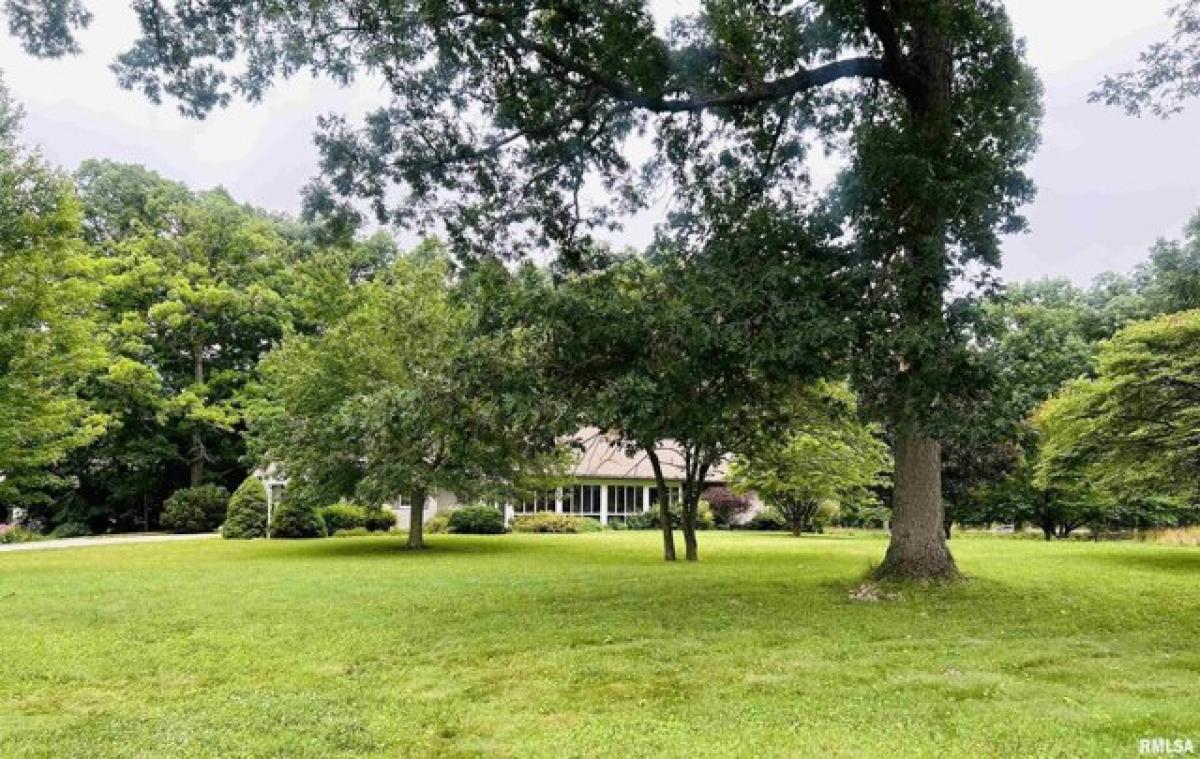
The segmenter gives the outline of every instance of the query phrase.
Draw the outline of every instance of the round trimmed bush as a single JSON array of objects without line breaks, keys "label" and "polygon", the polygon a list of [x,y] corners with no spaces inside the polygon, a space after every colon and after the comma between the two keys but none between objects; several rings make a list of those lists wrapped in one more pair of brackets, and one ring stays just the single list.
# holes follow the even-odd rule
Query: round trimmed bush
[{"label": "round trimmed bush", "polygon": [[266,537],[267,523],[267,495],[265,485],[258,477],[248,476],[230,498],[225,522],[222,528],[222,536],[227,539],[250,539]]},{"label": "round trimmed bush", "polygon": [[322,537],[325,533],[325,527],[323,519],[316,509],[304,504],[301,499],[284,499],[273,512],[271,522],[271,537],[297,539]]},{"label": "round trimmed bush", "polygon": [[423,530],[424,534],[440,534],[449,532],[449,516],[445,514],[439,514],[425,522]]},{"label": "round trimmed bush", "polygon": [[457,534],[501,534],[505,533],[504,515],[497,509],[491,506],[478,505],[461,508],[450,512],[448,526],[449,532]]},{"label": "round trimmed bush", "polygon": [[334,504],[320,509],[319,513],[324,522],[326,530],[330,535],[342,530],[366,529],[367,511],[361,506],[344,500]]},{"label": "round trimmed bush", "polygon": [[386,532],[395,527],[397,522],[396,513],[390,509],[384,508],[366,509],[364,526],[368,531],[375,532]]},{"label": "round trimmed bush", "polygon": [[225,488],[210,484],[197,487],[180,489],[170,496],[164,503],[164,509],[161,519],[161,524],[165,529],[178,533],[198,533],[216,531],[225,520],[229,498],[228,492]]}]

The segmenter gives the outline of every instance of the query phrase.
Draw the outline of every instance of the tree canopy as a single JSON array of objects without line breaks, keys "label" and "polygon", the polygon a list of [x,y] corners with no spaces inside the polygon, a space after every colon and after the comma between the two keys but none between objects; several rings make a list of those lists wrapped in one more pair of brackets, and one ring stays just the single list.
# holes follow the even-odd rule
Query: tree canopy
[{"label": "tree canopy", "polygon": [[92,304],[98,267],[84,243],[81,210],[69,178],[45,165],[40,156],[17,142],[21,111],[0,83],[0,502],[24,506],[44,501],[51,490],[68,483],[48,470],[71,451],[101,435],[108,419],[78,394],[79,387],[89,373],[106,363],[105,343],[97,338]]},{"label": "tree canopy", "polygon": [[421,509],[428,494],[445,490],[466,497],[483,492],[489,485],[505,487],[537,475],[556,462],[559,411],[551,395],[540,394],[541,345],[535,332],[501,329],[487,321],[486,304],[472,296],[472,285],[453,282],[446,261],[434,244],[428,244],[393,263],[379,278],[361,285],[356,292],[357,307],[319,335],[293,335],[265,359],[263,384],[251,426],[266,457],[280,465],[290,478],[289,497],[326,505],[342,498],[357,498],[369,504],[391,503],[401,495],[411,500],[410,547],[421,547]]}]

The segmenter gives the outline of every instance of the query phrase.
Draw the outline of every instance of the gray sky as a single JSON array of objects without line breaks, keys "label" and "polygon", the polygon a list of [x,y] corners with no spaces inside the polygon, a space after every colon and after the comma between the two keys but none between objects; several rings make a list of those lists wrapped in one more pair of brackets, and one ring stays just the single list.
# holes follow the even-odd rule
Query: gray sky
[{"label": "gray sky", "polygon": [[[1126,271],[1145,257],[1149,245],[1159,236],[1175,237],[1200,201],[1200,102],[1171,121],[1129,118],[1118,110],[1086,103],[1086,94],[1104,74],[1129,68],[1140,49],[1169,30],[1164,11],[1173,0],[1007,0],[1016,30],[1028,40],[1031,61],[1039,70],[1046,88],[1043,146],[1030,168],[1040,196],[1027,210],[1033,231],[1006,241],[1003,273],[1008,280],[1062,275],[1083,283],[1104,270]],[[316,151],[310,140],[318,113],[339,112],[357,116],[383,100],[374,85],[362,84],[348,90],[304,77],[281,85],[260,105],[236,104],[200,123],[182,118],[170,103],[155,107],[136,94],[119,89],[107,65],[135,31],[134,19],[126,4],[108,0],[92,3],[98,18],[83,37],[84,55],[62,61],[37,61],[26,56],[10,37],[0,37],[0,66],[14,95],[27,106],[26,136],[52,161],[72,169],[84,158],[99,157],[141,163],[199,189],[223,184],[239,199],[272,209],[297,211],[299,189],[316,172]],[[664,16],[695,0],[657,0]],[[644,236],[645,222],[628,235],[633,242]]]}]

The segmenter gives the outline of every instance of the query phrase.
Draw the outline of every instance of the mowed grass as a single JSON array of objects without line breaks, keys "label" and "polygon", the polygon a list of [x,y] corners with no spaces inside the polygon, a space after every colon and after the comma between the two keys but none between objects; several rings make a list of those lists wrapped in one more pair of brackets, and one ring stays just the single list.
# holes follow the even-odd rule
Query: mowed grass
[{"label": "mowed grass", "polygon": [[955,540],[952,546],[970,582],[950,587],[903,587],[897,600],[873,603],[849,600],[848,591],[886,547],[881,536],[794,539],[776,534],[703,534],[699,565],[663,565],[655,533],[615,533],[572,536],[433,537],[428,552],[403,551],[401,537],[261,542],[210,541],[0,554],[0,756],[242,756],[246,755],[611,756],[1039,756],[1135,755],[1139,737],[1200,737],[1200,550],[1143,544],[1062,544],[979,538]]}]

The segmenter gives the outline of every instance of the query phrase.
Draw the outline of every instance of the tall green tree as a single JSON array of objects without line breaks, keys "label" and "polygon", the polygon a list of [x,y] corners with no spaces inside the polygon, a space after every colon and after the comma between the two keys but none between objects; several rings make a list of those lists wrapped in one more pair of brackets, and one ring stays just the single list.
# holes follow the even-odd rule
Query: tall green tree
[{"label": "tall green tree", "polygon": [[84,213],[84,229],[105,264],[95,299],[103,319],[98,328],[109,336],[115,358],[81,386],[81,394],[112,419],[109,431],[92,445],[73,454],[61,467],[79,480],[80,488],[61,506],[67,516],[91,521],[94,527],[151,527],[162,500],[178,487],[211,481],[233,488],[245,475],[241,392],[254,380],[258,360],[282,337],[291,320],[291,310],[281,291],[291,264],[291,242],[282,235],[281,220],[236,203],[223,190],[195,193],[144,168],[104,161],[84,162],[76,177]]},{"label": "tall green tree", "polygon": [[83,240],[80,207],[68,177],[49,168],[38,154],[23,147],[18,140],[22,112],[0,82],[0,504],[24,507],[44,500],[52,490],[66,484],[50,470],[71,451],[91,441],[103,431],[106,419],[78,395],[78,388],[88,374],[105,361],[104,342],[97,337],[93,308],[99,266]]},{"label": "tall green tree", "polygon": [[357,292],[358,307],[318,335],[293,335],[264,360],[263,396],[254,413],[252,429],[266,458],[281,465],[289,478],[289,497],[327,504],[346,497],[382,505],[402,496],[412,502],[408,541],[411,548],[423,548],[423,508],[428,494],[442,490],[470,497],[491,485],[501,487],[535,476],[557,451],[557,405],[540,392],[543,346],[535,333],[497,328],[486,320],[489,305],[472,296],[473,287],[454,282],[448,265],[435,246],[427,245],[397,260],[381,278],[363,284]]},{"label": "tall green tree", "polygon": [[[804,161],[814,130],[848,155],[850,167],[829,207],[858,255],[860,265],[825,284],[859,294],[856,374],[870,405],[895,431],[897,467],[892,542],[879,574],[918,577],[951,577],[956,571],[942,535],[939,441],[945,397],[971,385],[959,367],[964,339],[946,295],[970,265],[995,266],[1000,255],[997,234],[1022,228],[1017,211],[1033,190],[1022,169],[1035,146],[1039,91],[999,0],[826,0],[804,4],[704,2],[698,13],[659,24],[646,0],[517,4],[466,0],[293,3],[280,0],[214,0],[169,4],[136,0],[142,33],[115,64],[120,83],[154,99],[175,98],[187,114],[202,115],[238,96],[257,100],[273,81],[308,68],[346,82],[364,70],[381,73],[391,102],[357,130],[340,118],[326,119],[320,140],[326,181],[314,192],[315,207],[334,215],[365,199],[382,219],[444,224],[451,243],[463,256],[506,249],[516,255],[551,244],[571,263],[591,249],[593,232],[671,191],[684,234],[719,238],[731,230],[726,223],[759,208],[792,218],[813,209]],[[30,52],[63,55],[77,47],[72,33],[90,19],[81,0],[22,9],[10,25]],[[634,137],[650,133],[651,159],[642,163]],[[607,188],[608,198],[593,203],[587,187]]]}]

